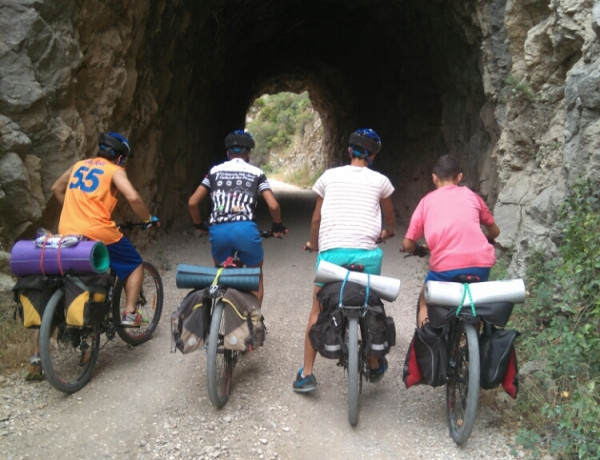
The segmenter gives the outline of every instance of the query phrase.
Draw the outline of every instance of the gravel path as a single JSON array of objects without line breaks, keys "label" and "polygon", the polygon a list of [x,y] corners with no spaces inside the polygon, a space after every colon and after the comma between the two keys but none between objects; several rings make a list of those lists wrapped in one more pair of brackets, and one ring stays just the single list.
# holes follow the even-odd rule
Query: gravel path
[{"label": "gravel path", "polygon": [[313,202],[311,193],[282,190],[277,192],[290,233],[284,240],[265,239],[265,296],[263,308],[268,333],[264,347],[243,357],[234,374],[234,384],[228,405],[216,411],[207,397],[204,352],[200,350],[188,355],[170,353],[170,315],[186,293],[174,287],[176,263],[210,264],[208,241],[183,233],[162,234],[158,243],[141,252],[162,270],[166,298],[161,324],[153,340],[139,347],[130,347],[117,338],[102,349],[90,383],[76,394],[66,395],[54,390],[47,382],[27,383],[18,375],[0,375],[0,457],[11,459],[181,459],[363,459],[511,459],[516,427],[508,422],[513,402],[498,391],[482,392],[479,415],[473,434],[467,444],[459,449],[449,437],[446,421],[444,388],[414,387],[407,390],[401,380],[404,358],[414,325],[414,307],[427,260],[398,255],[399,237],[382,246],[385,252],[383,275],[401,278],[401,294],[395,302],[386,304],[386,311],[396,320],[397,344],[387,356],[391,367],[379,384],[365,384],[361,398],[359,425],[353,428],[347,422],[346,382],[343,370],[332,361],[318,356],[315,371],[319,387],[313,395],[296,395],[290,387],[302,360],[304,329],[310,306],[315,255],[300,251],[307,238]]}]

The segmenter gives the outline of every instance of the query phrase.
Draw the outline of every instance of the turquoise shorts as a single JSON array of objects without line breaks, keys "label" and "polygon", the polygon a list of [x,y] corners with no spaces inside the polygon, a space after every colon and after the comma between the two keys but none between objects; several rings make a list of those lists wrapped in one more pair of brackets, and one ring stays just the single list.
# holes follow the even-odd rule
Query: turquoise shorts
[{"label": "turquoise shorts", "polygon": [[[321,260],[323,260],[340,266],[352,264],[363,265],[365,273],[376,275],[380,275],[382,265],[383,251],[378,247],[372,250],[345,248],[338,248],[320,252],[317,257],[315,268],[317,268]],[[314,283],[318,286],[323,286],[323,283]]]}]

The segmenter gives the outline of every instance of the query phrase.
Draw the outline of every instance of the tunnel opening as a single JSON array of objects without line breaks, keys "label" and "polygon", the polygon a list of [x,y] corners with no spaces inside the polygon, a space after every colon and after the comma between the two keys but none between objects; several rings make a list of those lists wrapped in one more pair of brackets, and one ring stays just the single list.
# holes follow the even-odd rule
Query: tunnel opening
[{"label": "tunnel opening", "polygon": [[392,2],[246,2],[168,5],[149,22],[149,30],[159,29],[147,51],[154,79],[160,74],[164,83],[157,102],[161,112],[158,169],[171,173],[169,179],[160,181],[157,190],[161,203],[161,211],[167,220],[175,219],[178,211],[210,164],[224,160],[223,137],[230,131],[245,124],[246,115],[255,100],[263,94],[306,91],[322,122],[322,152],[326,167],[346,163],[345,146],[350,133],[360,127],[370,127],[382,136],[383,148],[373,167],[390,177],[396,188],[394,200],[401,221],[407,221],[418,199],[431,188],[430,173],[433,163],[441,154],[452,153],[462,161],[467,185],[493,200],[494,189],[482,185],[494,182],[483,174],[494,142],[494,122],[484,117],[486,102],[480,69],[480,47],[482,33],[472,13],[475,7],[473,0],[456,5],[441,1],[424,2],[409,0]]},{"label": "tunnel opening", "polygon": [[323,171],[325,163],[322,153],[322,123],[319,115],[312,105],[307,91],[296,93],[288,91],[264,94],[255,99],[246,116],[246,128],[253,136],[256,144],[249,161],[263,170],[269,178],[304,188],[309,188]]}]

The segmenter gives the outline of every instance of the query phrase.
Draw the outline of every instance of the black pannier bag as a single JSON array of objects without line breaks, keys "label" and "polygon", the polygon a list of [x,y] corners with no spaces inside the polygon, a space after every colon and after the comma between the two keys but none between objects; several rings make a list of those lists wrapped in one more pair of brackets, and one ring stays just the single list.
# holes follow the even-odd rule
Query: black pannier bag
[{"label": "black pannier bag", "polygon": [[29,328],[39,328],[41,324],[41,320],[47,303],[54,292],[62,286],[62,277],[49,277],[39,274],[35,274],[18,278],[13,290],[16,304],[15,318],[17,313],[21,317],[24,327]]},{"label": "black pannier bag", "polygon": [[319,314],[316,322],[309,331],[309,339],[314,349],[325,358],[332,359],[337,359],[341,357],[342,353],[345,349],[345,345],[342,334],[342,316],[341,311],[337,309],[337,305],[334,309],[327,309],[322,305],[323,309]]},{"label": "black pannier bag", "polygon": [[176,310],[172,313],[171,318],[172,352],[178,350],[184,354],[190,353],[204,345],[210,326],[210,318],[211,298],[207,288],[191,290],[183,299]]},{"label": "black pannier bag", "polygon": [[[342,304],[349,306],[364,306],[367,295],[366,287],[354,282],[345,282],[340,281],[326,284],[317,294],[317,299],[320,303],[321,309],[317,321],[311,328],[309,332],[309,339],[314,349],[324,357],[332,359],[336,359],[340,357],[345,346],[342,334],[342,314],[338,307],[340,303],[340,294],[343,284]],[[367,299],[369,307],[365,318],[369,332],[367,339],[368,355],[379,358],[385,356],[389,351],[391,346],[395,345],[395,326],[392,318],[386,316],[383,304],[380,298],[371,291]]]},{"label": "black pannier bag", "polygon": [[490,327],[479,337],[480,361],[481,374],[480,383],[481,389],[492,389],[502,384],[505,390],[511,397],[516,398],[518,390],[518,371],[514,343],[519,334],[517,330],[510,330],[498,329]]},{"label": "black pannier bag", "polygon": [[445,328],[434,328],[428,323],[419,328],[415,328],[415,332],[408,349],[403,370],[403,380],[407,388],[413,385],[420,383],[426,384],[434,387],[444,385],[447,379],[448,354],[447,347],[447,332]]},{"label": "black pannier bag", "polygon": [[110,308],[110,304],[108,300],[108,295],[114,279],[108,274],[66,274],[64,278],[65,300],[65,318],[68,325],[81,327],[98,325],[104,319]]},{"label": "black pannier bag", "polygon": [[[514,303],[506,301],[501,302],[479,303],[476,306],[476,315],[496,326],[503,327],[507,324],[513,309]],[[457,306],[452,306],[432,304],[427,304],[428,312],[428,318],[431,324],[435,327],[441,327],[451,321],[456,315],[458,308]],[[462,307],[460,310],[460,316],[467,320],[472,317],[472,312],[470,307]]]},{"label": "black pannier bag", "polygon": [[395,327],[392,317],[386,317],[386,315],[383,305],[371,305],[368,309],[365,318],[368,329],[367,346],[368,354],[375,358],[383,358],[390,350],[391,346],[395,345]]}]

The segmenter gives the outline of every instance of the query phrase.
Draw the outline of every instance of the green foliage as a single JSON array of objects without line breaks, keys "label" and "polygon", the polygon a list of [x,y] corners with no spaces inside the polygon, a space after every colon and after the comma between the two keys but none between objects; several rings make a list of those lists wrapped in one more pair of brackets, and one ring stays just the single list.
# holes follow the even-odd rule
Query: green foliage
[{"label": "green foliage", "polygon": [[250,120],[247,124],[247,130],[251,132],[256,142],[256,146],[252,154],[252,162],[258,166],[263,167],[270,162],[271,152],[283,158],[293,145],[297,136],[303,133],[306,126],[314,121],[317,115],[313,110],[307,93],[296,94],[289,92],[283,92],[272,95],[263,95],[255,101],[248,114]]},{"label": "green foliage", "polygon": [[[600,228],[600,184],[587,179],[578,182],[560,209],[559,226],[562,236],[557,257],[539,251],[531,255],[527,276],[530,293],[526,303],[513,320],[524,333],[520,339],[526,359],[544,361],[546,371],[530,374],[524,398],[518,402],[531,423],[531,429],[520,433],[520,441],[525,446],[541,436],[550,452],[562,458],[598,458],[600,454],[600,242],[597,233]],[[533,410],[541,407],[541,413]]]},{"label": "green foliage", "polygon": [[503,93],[503,99],[506,101],[518,101],[530,103],[534,102],[536,98],[536,94],[528,82],[524,79],[519,79],[513,75],[509,75],[504,81],[505,86]]}]

